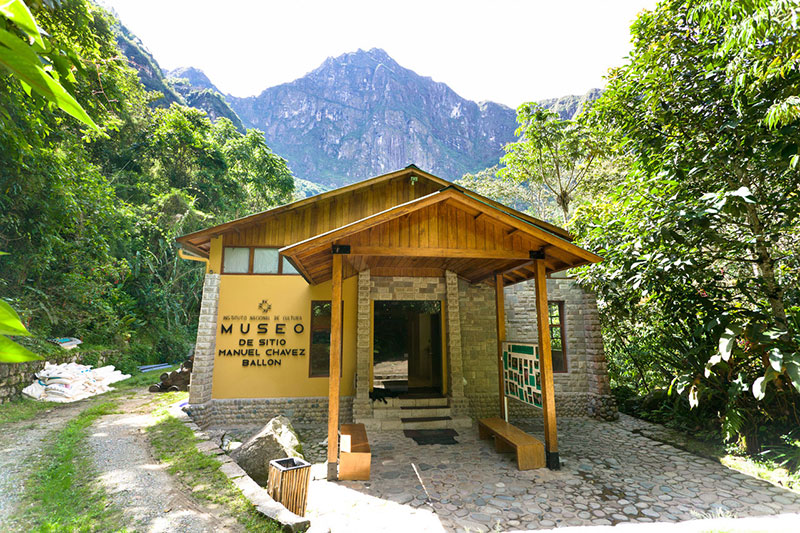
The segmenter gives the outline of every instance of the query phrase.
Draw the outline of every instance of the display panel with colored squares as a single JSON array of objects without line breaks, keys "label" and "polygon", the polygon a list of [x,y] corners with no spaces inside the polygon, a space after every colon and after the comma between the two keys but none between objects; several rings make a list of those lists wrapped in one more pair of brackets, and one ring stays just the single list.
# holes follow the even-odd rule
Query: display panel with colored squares
[{"label": "display panel with colored squares", "polygon": [[502,349],[505,393],[506,397],[516,399],[530,405],[542,408],[541,378],[538,345],[533,343],[503,342]]}]

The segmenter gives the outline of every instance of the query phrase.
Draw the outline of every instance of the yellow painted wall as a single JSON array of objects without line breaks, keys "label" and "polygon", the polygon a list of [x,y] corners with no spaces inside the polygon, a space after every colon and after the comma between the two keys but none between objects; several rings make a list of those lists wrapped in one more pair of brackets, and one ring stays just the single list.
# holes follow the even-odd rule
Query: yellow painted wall
[{"label": "yellow painted wall", "polygon": [[[216,399],[243,398],[318,397],[328,395],[328,377],[309,378],[310,313],[312,300],[331,300],[331,282],[310,286],[301,276],[253,275],[221,275],[220,294],[212,388],[212,397]],[[357,277],[352,277],[343,281],[343,350],[341,396],[353,396],[356,356]],[[279,355],[267,356],[264,352],[268,349],[305,350],[305,355]],[[259,355],[219,355],[229,350],[258,350]],[[274,339],[285,339],[285,346],[258,346],[261,339],[269,343]],[[267,334],[259,334],[256,327],[258,323],[266,324]],[[285,324],[285,334],[276,334],[276,323]],[[267,366],[268,359],[280,360],[280,366]],[[303,333],[294,333],[295,324],[303,324]],[[232,333],[222,333],[222,328],[227,325],[232,326]],[[240,345],[241,339],[253,342],[252,346]],[[266,300],[261,309],[269,307],[268,313],[260,310],[259,305]],[[245,358],[249,362],[246,367],[241,364]],[[240,332],[247,329],[249,323],[251,329],[245,334]],[[252,365],[260,359],[262,366]]]},{"label": "yellow painted wall", "polygon": [[222,236],[212,238],[210,241],[209,258],[206,267],[206,273],[210,273],[219,274],[222,269]]}]

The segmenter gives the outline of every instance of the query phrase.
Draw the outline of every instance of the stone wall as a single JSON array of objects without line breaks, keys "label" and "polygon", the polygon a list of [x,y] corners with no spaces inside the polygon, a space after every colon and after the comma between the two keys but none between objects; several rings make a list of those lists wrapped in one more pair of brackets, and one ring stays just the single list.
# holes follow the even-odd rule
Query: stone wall
[{"label": "stone wall", "polygon": [[[548,299],[564,301],[564,317],[567,357],[567,372],[554,374],[556,408],[558,416],[590,416],[608,419],[617,418],[616,408],[609,387],[595,297],[581,288],[570,278],[552,278],[547,280]],[[471,413],[475,417],[496,416],[498,412],[499,380],[497,366],[497,347],[494,288],[486,285],[472,285],[462,280],[459,284],[465,391]],[[534,283],[530,281],[505,288],[506,339],[538,343]],[[509,415],[513,417],[540,416],[540,410],[516,401],[509,401]]]},{"label": "stone wall", "polygon": [[47,360],[34,361],[23,363],[0,363],[0,404],[13,400],[21,396],[22,389],[31,384],[35,378],[35,373],[44,368],[46,362],[53,364],[59,364],[71,362],[77,362],[82,363],[82,358],[91,355],[92,362],[97,361],[96,366],[100,366],[112,356],[120,353],[115,350],[91,351],[69,350],[56,355],[50,355]]},{"label": "stone wall", "polygon": [[191,375],[189,405],[200,405],[210,401],[212,392],[212,379],[215,351],[217,316],[219,297],[220,274],[206,274],[204,279],[203,292],[195,348],[195,356]]},{"label": "stone wall", "polygon": [[[204,427],[211,425],[230,425],[263,424],[275,416],[283,415],[289,418],[294,424],[323,423],[327,421],[328,413],[328,397],[301,398],[237,399],[215,399],[204,404],[190,405],[183,408],[199,426]],[[353,397],[340,397],[340,423],[353,423]]]},{"label": "stone wall", "polygon": [[[370,304],[375,300],[445,300],[448,383],[454,413],[481,417],[498,415],[499,389],[494,287],[483,284],[472,285],[448,271],[445,278],[403,277],[372,277],[368,271],[359,274],[358,291],[356,398],[342,398],[340,419],[345,422],[353,421],[354,410],[357,419],[372,418],[372,406],[369,397]],[[616,409],[609,389],[595,298],[568,278],[547,279],[548,300],[563,300],[568,372],[554,375],[557,415],[562,416],[590,416],[609,419],[617,418]],[[277,414],[284,414],[300,422],[324,421],[327,417],[327,398],[313,398],[210,400],[220,275],[208,274],[205,279],[188,411],[201,423],[257,423]],[[532,281],[505,288],[506,339],[525,342],[538,342],[534,285]],[[509,414],[513,417],[540,416],[540,410],[516,401],[509,401]]]}]

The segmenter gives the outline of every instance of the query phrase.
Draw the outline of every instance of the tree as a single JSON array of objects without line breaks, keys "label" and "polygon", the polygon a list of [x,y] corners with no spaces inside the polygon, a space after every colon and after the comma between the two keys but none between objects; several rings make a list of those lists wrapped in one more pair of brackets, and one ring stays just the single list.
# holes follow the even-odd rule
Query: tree
[{"label": "tree", "polygon": [[551,193],[562,212],[565,224],[569,219],[570,206],[576,191],[580,185],[587,177],[596,159],[601,152],[601,136],[594,130],[582,121],[561,120],[557,113],[552,112],[535,103],[524,103],[517,109],[517,120],[520,125],[516,132],[519,141],[505,145],[506,154],[501,161],[505,166],[500,172],[501,176],[513,179],[515,181],[542,185]]},{"label": "tree", "polygon": [[[786,61],[781,76],[765,76],[755,85],[741,81],[765,59],[759,46],[740,48],[726,45],[740,22],[757,17],[765,2],[668,0],[640,16],[632,28],[634,46],[628,64],[611,72],[606,92],[594,105],[591,112],[616,134],[634,162],[627,181],[600,202],[577,213],[574,228],[582,244],[604,255],[605,261],[586,270],[581,277],[598,291],[611,320],[625,324],[635,340],[643,316],[655,321],[661,362],[678,375],[676,384],[694,403],[708,401],[722,412],[725,432],[730,436],[741,429],[753,440],[760,419],[799,421],[788,406],[797,401],[800,382],[800,301],[798,291],[798,228],[800,175],[795,165],[800,123],[783,121],[781,127],[769,127],[765,120],[776,103],[784,100],[800,83],[797,62]],[[797,28],[770,26],[768,47],[781,58],[785,47],[796,47]],[[738,13],[733,19],[726,19],[723,13]]]},{"label": "tree", "polygon": [[[62,85],[61,80],[69,87],[77,81],[70,68],[82,68],[81,64],[74,56],[70,56],[51,44],[41,33],[33,16],[23,0],[10,0],[0,5],[0,64],[18,79],[28,90],[32,90],[85,124],[96,130],[97,126],[71,93]],[[50,72],[45,71],[45,66],[50,67]],[[20,38],[19,33],[23,34],[25,38]]]}]

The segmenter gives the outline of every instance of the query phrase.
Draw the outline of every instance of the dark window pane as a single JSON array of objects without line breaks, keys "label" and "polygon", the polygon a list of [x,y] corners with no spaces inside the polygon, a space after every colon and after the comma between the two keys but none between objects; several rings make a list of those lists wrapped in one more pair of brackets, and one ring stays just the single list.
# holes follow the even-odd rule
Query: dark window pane
[{"label": "dark window pane", "polygon": [[553,371],[562,373],[567,372],[567,359],[566,361],[565,338],[563,315],[564,303],[559,301],[550,301],[548,306],[550,325],[551,348]]},{"label": "dark window pane", "polygon": [[[312,301],[311,306],[311,316],[309,362],[310,368],[309,373],[310,377],[329,377],[330,351],[331,317],[331,301]],[[342,303],[342,313],[344,310],[343,301]],[[342,365],[340,365],[340,373]]]},{"label": "dark window pane", "polygon": [[312,301],[311,308],[310,351],[310,377],[329,376],[330,346],[331,301]]}]

